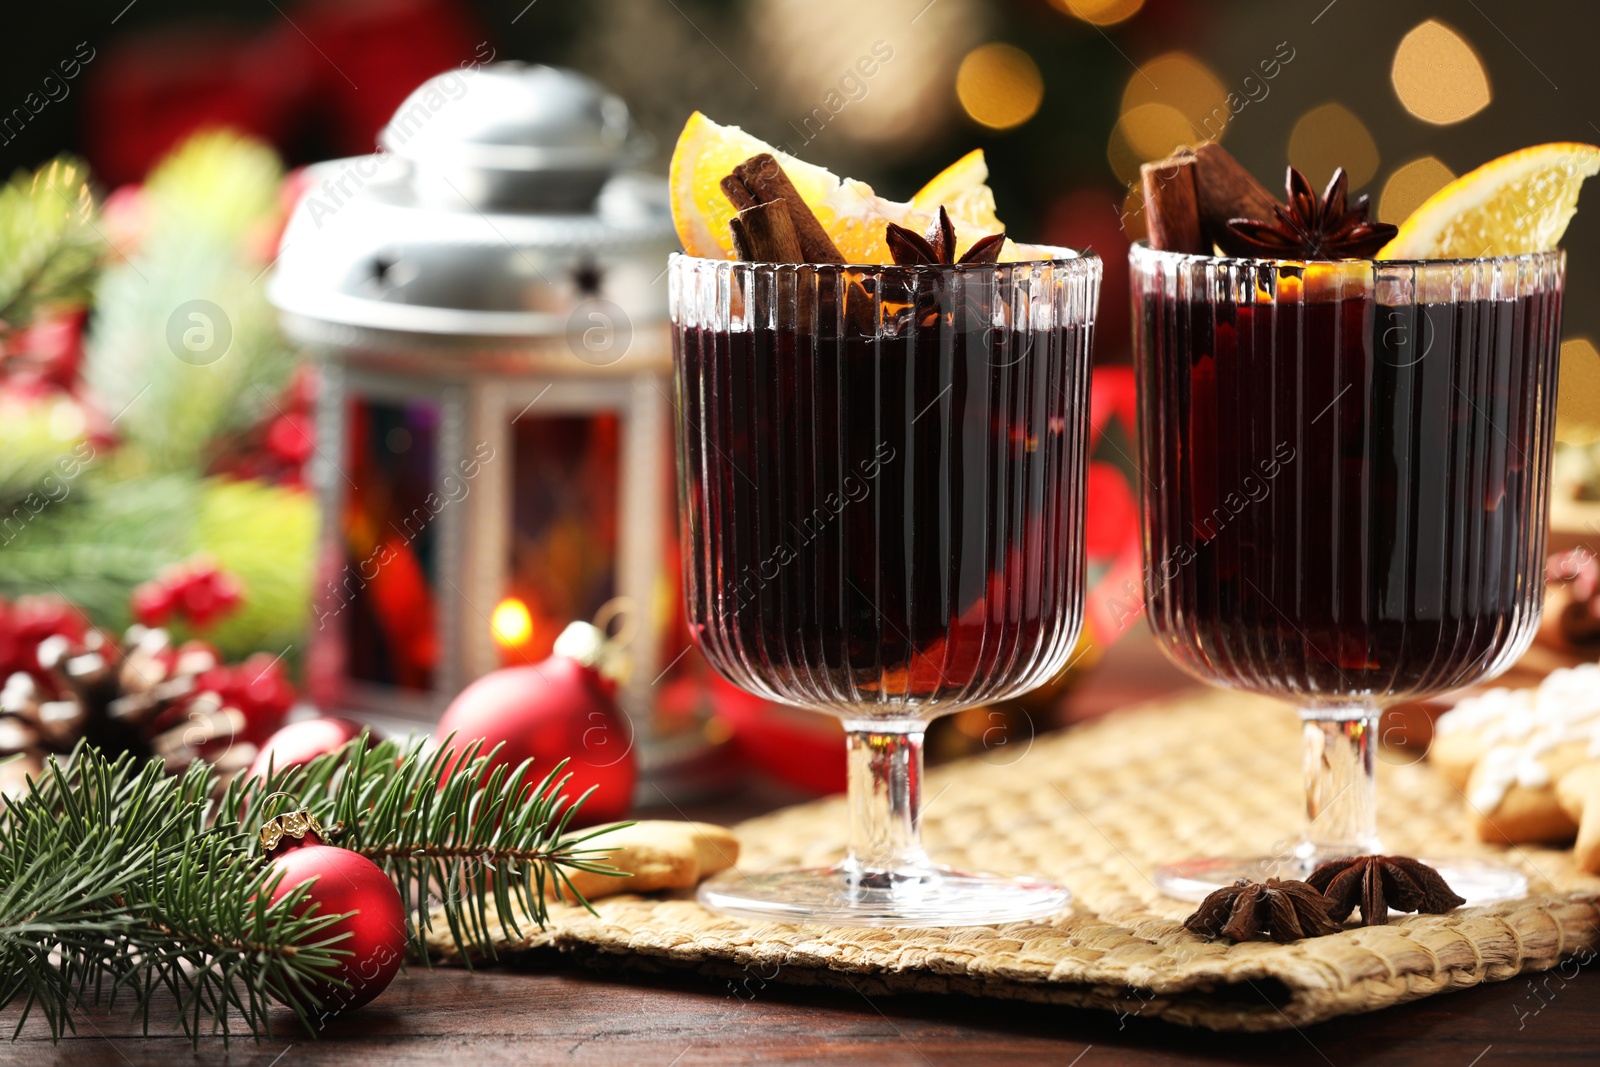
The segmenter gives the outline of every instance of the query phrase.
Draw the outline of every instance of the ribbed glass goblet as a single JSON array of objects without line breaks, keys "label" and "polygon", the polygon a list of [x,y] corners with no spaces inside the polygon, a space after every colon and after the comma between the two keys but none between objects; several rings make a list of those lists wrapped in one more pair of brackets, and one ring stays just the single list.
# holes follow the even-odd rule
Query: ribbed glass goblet
[{"label": "ribbed glass goblet", "polygon": [[943,267],[772,265],[674,257],[669,268],[676,359],[680,482],[688,615],[696,640],[712,665],[735,684],[773,700],[839,716],[849,736],[848,854],[835,868],[724,876],[701,887],[700,900],[717,910],[769,919],[884,925],[960,925],[1010,921],[1054,913],[1070,899],[1066,890],[1043,880],[957,872],[932,864],[919,841],[923,739],[927,719],[1020,693],[1049,679],[1063,664],[1082,623],[1089,348],[1101,269],[1099,259],[1059,250],[1060,258],[1035,262]]},{"label": "ribbed glass goblet", "polygon": [[[1325,859],[1377,852],[1375,772],[1379,713],[1384,704],[1442,693],[1498,674],[1527,648],[1539,620],[1564,268],[1562,253],[1462,261],[1306,263],[1181,255],[1136,246],[1131,254],[1143,473],[1143,518],[1148,619],[1168,657],[1203,680],[1296,703],[1304,723],[1308,829],[1299,846],[1277,857],[1193,861],[1163,868],[1158,883],[1172,895],[1194,898],[1240,877],[1302,877]],[[1527,882],[1512,868],[1445,862],[1447,881],[1472,902],[1521,895]]]}]

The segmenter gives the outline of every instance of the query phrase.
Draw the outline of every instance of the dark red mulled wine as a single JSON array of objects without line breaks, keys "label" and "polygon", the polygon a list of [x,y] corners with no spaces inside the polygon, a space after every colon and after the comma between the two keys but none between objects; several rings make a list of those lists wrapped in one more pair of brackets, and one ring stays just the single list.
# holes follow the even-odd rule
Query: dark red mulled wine
[{"label": "dark red mulled wine", "polygon": [[759,312],[741,323],[683,314],[675,334],[688,612],[699,644],[713,665],[736,684],[776,699],[854,717],[923,717],[979,703],[1038,684],[1059,669],[1079,630],[1082,615],[1084,486],[1090,324],[1070,318],[1048,282],[1010,279],[1027,269],[969,271],[886,268],[833,302],[829,270],[804,269],[797,299],[758,289],[750,295]]},{"label": "dark red mulled wine", "polygon": [[1393,700],[1445,691],[1497,672],[1525,648],[1538,621],[1561,303],[1560,260],[1504,260],[1485,267],[1348,264],[1326,270],[1193,259],[1162,266],[1156,253],[1136,252],[1134,285],[1141,414],[1146,590],[1150,623],[1170,657],[1203,679],[1315,706]]}]

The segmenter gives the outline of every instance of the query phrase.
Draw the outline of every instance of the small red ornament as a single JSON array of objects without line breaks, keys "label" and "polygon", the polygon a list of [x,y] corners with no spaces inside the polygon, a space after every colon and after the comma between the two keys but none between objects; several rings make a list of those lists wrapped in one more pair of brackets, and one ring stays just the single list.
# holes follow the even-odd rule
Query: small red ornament
[{"label": "small red ornament", "polygon": [[276,772],[305,765],[320,756],[335,751],[362,733],[363,726],[349,719],[333,717],[320,717],[291,723],[278,730],[266,741],[247,773],[247,777],[266,778],[269,766]]},{"label": "small red ornament", "polygon": [[442,741],[453,733],[458,748],[482,738],[485,753],[496,744],[505,743],[496,762],[514,765],[529,757],[535,762],[527,780],[537,782],[562,759],[570,759],[567,769],[572,775],[568,796],[576,797],[591,786],[597,787],[573,820],[576,827],[624,819],[631,807],[637,771],[632,728],[615,702],[616,683],[600,669],[609,654],[604,633],[588,623],[574,622],[562,634],[551,657],[538,664],[500,669],[480,678],[455,698],[441,719],[435,735]]},{"label": "small red ornament", "polygon": [[[261,840],[272,869],[283,872],[269,899],[275,903],[301,884],[312,883],[308,896],[297,916],[316,905],[319,915],[357,913],[315,934],[317,941],[349,934],[333,946],[349,952],[325,981],[309,983],[305,991],[271,989],[273,997],[286,1004],[303,995],[311,1000],[301,1005],[307,1012],[337,1014],[368,1004],[390,984],[401,965],[407,942],[406,914],[397,888],[380,867],[355,851],[325,844],[323,828],[309,811],[295,810],[276,816],[261,826]],[[339,986],[333,979],[343,980],[348,986]]]}]

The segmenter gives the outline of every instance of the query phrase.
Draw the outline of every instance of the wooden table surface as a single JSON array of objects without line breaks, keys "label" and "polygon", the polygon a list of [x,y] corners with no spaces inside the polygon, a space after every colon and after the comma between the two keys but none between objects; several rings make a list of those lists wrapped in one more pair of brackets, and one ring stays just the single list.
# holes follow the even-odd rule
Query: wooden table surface
[{"label": "wooden table surface", "polygon": [[1256,1035],[1218,1034],[1100,1012],[942,997],[883,997],[769,986],[747,1001],[706,979],[687,975],[670,981],[622,982],[574,971],[411,971],[369,1006],[312,1038],[294,1030],[292,1016],[280,1012],[275,1036],[258,1044],[237,1041],[226,1059],[218,1041],[206,1040],[192,1062],[187,1041],[169,1031],[170,1016],[153,1021],[157,1038],[145,1039],[121,1016],[80,1017],[77,1035],[53,1047],[42,1027],[30,1024],[20,1042],[0,1048],[0,1062],[19,1067],[138,1067],[193,1062],[259,1067],[439,1065],[469,1067],[507,1063],[657,1067],[755,1063],[856,1063],[878,1065],[1169,1065],[1203,1063],[1485,1067],[1600,1062],[1600,974],[1591,968],[1563,986],[1554,977],[1537,1002],[1526,978],[1477,988],[1388,1010],[1278,1033]]},{"label": "wooden table surface", "polygon": [[[1600,964],[1529,976],[1295,1030],[1259,1035],[1219,1034],[1102,1012],[936,996],[876,996],[771,985],[736,996],[726,983],[694,975],[630,978],[586,973],[552,955],[515,970],[411,969],[374,1003],[313,1037],[299,1030],[288,1012],[275,1015],[275,1036],[258,1044],[238,1039],[226,1053],[218,1039],[205,1039],[197,1056],[173,1027],[171,1005],[158,1006],[148,1039],[121,1013],[80,1014],[76,1034],[55,1045],[41,1021],[31,1020],[16,1043],[0,1046],[0,1065],[126,1067],[187,1062],[280,1067],[325,1063],[354,1067],[426,1064],[472,1067],[488,1064],[609,1064],[652,1067],[755,1063],[985,1064],[1166,1065],[1201,1063],[1494,1067],[1501,1064],[1600,1064]],[[1074,697],[1076,710],[1098,711],[1155,695],[1180,681],[1137,636],[1113,651],[1112,660]],[[752,802],[747,798],[726,814],[746,815]],[[9,1032],[15,1018],[0,1019]]]}]

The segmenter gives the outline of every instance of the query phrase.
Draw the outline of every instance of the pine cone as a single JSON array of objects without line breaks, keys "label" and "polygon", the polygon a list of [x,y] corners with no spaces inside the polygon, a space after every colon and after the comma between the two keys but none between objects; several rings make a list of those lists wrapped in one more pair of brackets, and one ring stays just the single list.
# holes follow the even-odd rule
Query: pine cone
[{"label": "pine cone", "polygon": [[121,642],[105,631],[62,623],[47,636],[12,625],[19,616],[65,618],[58,612],[43,612],[39,604],[19,601],[16,610],[0,600],[0,646],[7,648],[10,673],[0,690],[0,756],[21,756],[0,766],[0,794],[12,795],[24,788],[24,777],[38,774],[46,756],[67,754],[82,739],[112,754],[127,752],[143,758],[158,757],[175,773],[199,758],[215,764],[225,782],[250,766],[261,741],[281,724],[294,696],[275,660],[253,658],[237,668],[224,665],[215,649],[199,641],[174,647],[167,630],[136,625],[127,630]]}]

